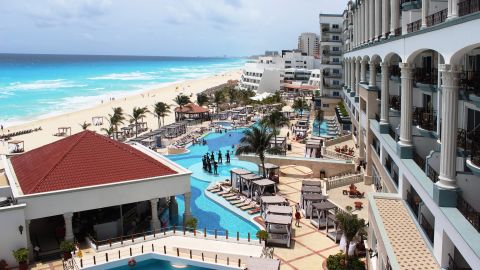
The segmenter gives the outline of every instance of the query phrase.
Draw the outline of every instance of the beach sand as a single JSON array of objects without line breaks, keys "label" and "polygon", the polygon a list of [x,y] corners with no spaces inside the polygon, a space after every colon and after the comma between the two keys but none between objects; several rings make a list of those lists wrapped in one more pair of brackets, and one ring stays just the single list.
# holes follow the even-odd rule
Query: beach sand
[{"label": "beach sand", "polygon": [[[132,114],[133,107],[140,107],[147,106],[151,112],[155,103],[161,101],[171,105],[171,112],[169,116],[165,117],[165,124],[169,124],[174,122],[174,109],[176,105],[173,99],[180,93],[187,95],[193,94],[192,101],[196,100],[196,94],[214,86],[225,83],[229,80],[238,80],[241,75],[241,70],[235,70],[200,79],[187,80],[164,87],[145,91],[140,94],[124,97],[119,97],[112,101],[98,100],[98,105],[95,105],[90,108],[72,112],[65,113],[60,115],[38,120],[12,127],[4,127],[4,132],[7,133],[7,128],[11,132],[41,127],[43,130],[27,134],[13,137],[12,140],[24,140],[25,151],[31,150],[63,138],[52,135],[57,133],[59,127],[71,127],[72,134],[82,131],[81,124],[85,121],[92,124],[92,117],[99,116],[108,117],[108,114],[112,114],[112,107],[122,107],[126,114]],[[148,124],[148,129],[158,129],[158,124],[157,118],[152,114],[148,114],[145,120]],[[104,135],[100,128],[108,128],[108,122],[104,118],[102,126],[96,126],[92,125],[88,129]],[[7,143],[0,143],[0,155],[8,152]],[[124,115],[127,119],[124,125],[128,125],[128,115]]]}]

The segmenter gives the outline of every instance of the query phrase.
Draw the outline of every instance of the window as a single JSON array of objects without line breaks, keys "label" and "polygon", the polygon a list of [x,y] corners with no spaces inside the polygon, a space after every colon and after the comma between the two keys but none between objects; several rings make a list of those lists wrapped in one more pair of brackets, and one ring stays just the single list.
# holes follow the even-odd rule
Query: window
[{"label": "window", "polygon": [[333,85],[339,85],[339,81],[337,80],[333,80]]},{"label": "window", "polygon": [[338,51],[341,49],[338,47],[332,47],[332,50],[334,51]]},{"label": "window", "polygon": [[336,97],[340,96],[340,93],[337,91],[335,91],[332,93],[334,97]]},{"label": "window", "polygon": [[291,61],[285,61],[286,64],[291,64]]},{"label": "window", "polygon": [[337,41],[339,40],[339,36],[335,35],[333,37],[332,35],[332,40]]},{"label": "window", "polygon": [[339,27],[339,25],[337,24],[333,24],[332,27],[334,29],[338,29]]},{"label": "window", "polygon": [[329,104],[322,104],[322,107],[327,108],[329,107]]},{"label": "window", "polygon": [[339,69],[333,69],[332,72],[334,74],[339,74],[340,73]]},{"label": "window", "polygon": [[333,58],[332,61],[334,63],[339,63],[339,58]]}]

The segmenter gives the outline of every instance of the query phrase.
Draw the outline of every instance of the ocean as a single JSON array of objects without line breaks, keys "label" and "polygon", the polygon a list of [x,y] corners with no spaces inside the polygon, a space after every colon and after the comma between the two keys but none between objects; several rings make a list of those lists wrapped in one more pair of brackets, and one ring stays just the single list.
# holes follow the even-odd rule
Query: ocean
[{"label": "ocean", "polygon": [[247,60],[238,58],[207,58],[173,57],[125,56],[55,55],[0,54],[0,124],[7,126],[13,125],[70,111],[74,111],[98,105],[101,100],[109,100],[112,96],[117,98],[138,93],[147,90],[190,79],[196,79],[231,70],[241,68]]}]

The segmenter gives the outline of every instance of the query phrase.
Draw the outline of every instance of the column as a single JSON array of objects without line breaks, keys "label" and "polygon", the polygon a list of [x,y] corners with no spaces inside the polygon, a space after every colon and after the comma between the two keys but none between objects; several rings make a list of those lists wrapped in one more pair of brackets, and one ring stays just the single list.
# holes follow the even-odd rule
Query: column
[{"label": "column", "polygon": [[358,30],[358,20],[359,16],[358,9],[355,9],[353,13],[354,14],[353,27],[353,47],[355,48],[357,46]]},{"label": "column", "polygon": [[458,104],[459,76],[461,68],[460,66],[443,64],[439,67],[442,73],[442,102],[443,106],[442,115],[441,142],[440,163],[439,180],[436,184],[439,188],[446,189],[457,189],[456,178],[456,166],[457,146]]},{"label": "column", "polygon": [[447,19],[452,19],[458,17],[458,0],[448,0],[448,12]]},{"label": "column", "polygon": [[362,2],[359,8],[360,8],[360,16],[359,33],[359,43],[362,44],[364,43],[364,30],[365,30],[364,26],[365,10],[365,2]]},{"label": "column", "polygon": [[401,73],[401,107],[400,136],[399,149],[398,147],[400,158],[411,158],[413,154],[412,150],[412,97],[413,93],[412,89],[413,85],[413,65],[406,63],[400,63]]},{"label": "column", "polygon": [[375,16],[376,18],[375,9],[375,0],[369,0],[369,39],[372,43],[374,41],[375,37]]},{"label": "column", "polygon": [[399,0],[391,0],[391,4],[390,8],[391,12],[391,23],[390,34],[391,36],[395,36],[395,29],[399,28],[400,26],[400,5]]},{"label": "column", "polygon": [[364,19],[365,23],[364,28],[365,29],[364,38],[365,43],[369,43],[368,42],[370,36],[369,29],[369,20],[370,12],[369,5],[371,4],[368,2],[372,0],[364,0],[365,6],[365,14]]},{"label": "column", "polygon": [[363,161],[365,158],[365,149],[364,143],[365,145],[364,138],[363,129],[361,125],[361,121],[359,121],[358,135],[359,153],[358,161]]},{"label": "column", "polygon": [[388,0],[382,2],[382,35],[383,33],[382,38],[385,39],[388,37],[386,33],[390,31],[390,0]]},{"label": "column", "polygon": [[73,229],[72,224],[73,213],[67,213],[63,214],[65,225],[65,240],[69,241],[73,241],[74,239]]},{"label": "column", "polygon": [[169,217],[171,222],[176,223],[178,222],[178,205],[175,196],[170,196],[169,209]]},{"label": "column", "polygon": [[323,83],[323,71],[324,73],[323,69],[320,70],[319,79],[320,79],[319,86],[319,90],[321,95],[323,95],[324,86]]},{"label": "column", "polygon": [[[349,60],[345,59],[344,64],[344,71],[345,69],[344,76],[344,81],[345,89],[348,89],[350,85],[349,82],[350,79],[349,70],[350,69]],[[321,84],[323,84],[322,80],[320,83]]]},{"label": "column", "polygon": [[[381,106],[380,127],[380,132],[383,133],[388,133],[389,117],[389,65],[385,61],[381,63]],[[383,130],[382,126],[386,126],[386,132],[383,132]]]},{"label": "column", "polygon": [[150,200],[151,208],[151,230],[161,229],[160,228],[160,222],[158,216],[158,203],[159,199],[157,198],[155,198]]},{"label": "column", "polygon": [[366,60],[362,60],[361,63],[361,70],[360,81],[362,84],[366,84],[367,83],[366,74],[366,70],[367,62]]},{"label": "column", "polygon": [[[442,105],[442,95],[441,91],[437,91],[437,119],[436,128],[437,136],[440,136],[441,134],[441,123]],[[441,70],[438,70],[437,81],[437,86],[440,87],[441,85]],[[440,57],[438,57],[440,64],[442,64],[440,61]],[[441,54],[437,53],[438,56],[441,56],[439,55]]]},{"label": "column", "polygon": [[183,218],[184,222],[184,223],[192,217],[190,210],[190,206],[191,192],[188,192],[184,194],[185,209]]},{"label": "column", "polygon": [[350,83],[351,91],[351,96],[355,96],[353,95],[355,92],[355,61],[356,60],[352,59],[350,65]]},{"label": "column", "polygon": [[375,39],[380,39],[379,37],[382,35],[381,30],[382,30],[381,25],[382,27],[382,8],[381,10],[382,5],[382,1],[380,0],[375,0]]},{"label": "column", "polygon": [[376,86],[376,73],[377,75],[376,68],[376,64],[373,60],[371,61],[370,62],[370,73],[369,88],[377,87]]},{"label": "column", "polygon": [[356,66],[355,70],[356,72],[355,76],[356,82],[355,81],[356,87],[356,96],[359,96],[360,86],[359,87],[360,83],[360,64],[361,60],[357,59],[356,62]]},{"label": "column", "polygon": [[430,0],[422,0],[422,23],[421,28],[426,28],[427,26],[427,19],[429,7]]}]

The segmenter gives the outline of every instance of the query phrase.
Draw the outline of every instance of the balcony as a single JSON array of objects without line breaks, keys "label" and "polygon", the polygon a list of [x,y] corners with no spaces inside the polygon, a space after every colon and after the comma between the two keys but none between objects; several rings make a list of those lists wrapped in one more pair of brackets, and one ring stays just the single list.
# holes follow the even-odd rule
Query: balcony
[{"label": "balcony", "polygon": [[434,228],[422,214],[421,217],[421,224],[420,224],[425,233],[429,239],[431,243],[434,243]]},{"label": "balcony", "polygon": [[446,21],[448,12],[448,9],[444,9],[444,10],[439,11],[426,17],[427,23],[427,27],[433,26],[444,22]]},{"label": "balcony", "polygon": [[341,89],[341,85],[337,84],[332,84],[324,83],[324,85],[326,88],[333,89]]},{"label": "balcony", "polygon": [[340,51],[327,50],[323,50],[322,53],[322,55],[329,56],[338,56],[342,55],[342,52]]},{"label": "balcony", "polygon": [[324,71],[323,73],[323,77],[328,78],[341,78],[342,76],[341,74],[337,73],[331,73],[327,71]]},{"label": "balcony", "polygon": [[458,266],[456,261],[455,260],[451,255],[452,254],[448,254],[449,258],[449,265],[447,269],[450,270],[472,270],[472,268],[468,267],[462,267]]},{"label": "balcony", "polygon": [[476,12],[480,11],[480,0],[465,0],[463,1],[459,1],[458,4],[458,12],[459,16],[463,16]]},{"label": "balcony", "polygon": [[389,101],[390,108],[391,108],[397,111],[400,111],[401,107],[401,100],[400,96],[396,95],[390,95],[390,103]]},{"label": "balcony", "polygon": [[[414,106],[412,115],[413,125],[417,126],[421,129],[431,132],[436,130],[436,111],[430,108],[415,107]],[[429,134],[421,134],[424,135],[424,136]],[[422,132],[422,130],[419,131]]]},{"label": "balcony", "polygon": [[422,22],[421,18],[420,20],[415,21],[411,23],[407,24],[407,32],[410,33],[418,31],[421,29]]},{"label": "balcony", "polygon": [[472,225],[477,231],[478,232],[480,232],[480,213],[475,209],[466,201],[460,196],[458,198],[457,204],[457,208],[462,214]]},{"label": "balcony", "polygon": [[434,68],[429,69],[425,68],[416,68],[414,71],[414,80],[417,87],[422,87],[422,83],[424,85],[437,85],[438,73],[438,69]]},{"label": "balcony", "polygon": [[471,95],[474,95],[480,97],[480,71],[465,71],[460,74],[460,88],[464,90],[467,97],[473,101],[480,101],[480,98],[476,99],[476,98]]},{"label": "balcony", "polygon": [[339,28],[338,28],[322,27],[322,33],[329,33],[327,32],[334,33],[339,33],[343,31]]},{"label": "balcony", "polygon": [[341,43],[343,41],[340,39],[335,39],[328,37],[322,37],[321,40],[321,42],[337,42]]},{"label": "balcony", "polygon": [[439,174],[429,165],[427,165],[427,175],[429,179],[430,177],[430,181],[431,179],[433,183],[435,183],[439,180],[438,179]]}]

